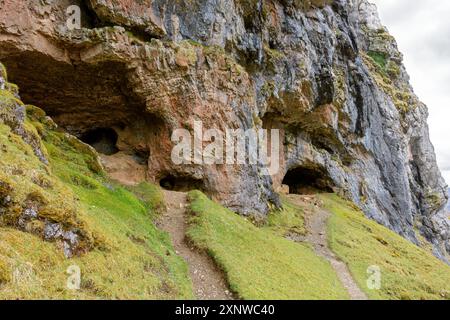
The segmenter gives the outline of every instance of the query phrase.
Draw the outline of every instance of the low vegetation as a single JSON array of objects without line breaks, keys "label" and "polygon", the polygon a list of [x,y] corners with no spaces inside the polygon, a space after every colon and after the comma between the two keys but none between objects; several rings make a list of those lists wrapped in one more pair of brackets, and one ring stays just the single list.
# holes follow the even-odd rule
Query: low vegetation
[{"label": "low vegetation", "polygon": [[[162,209],[162,195],[157,187],[144,184],[136,187],[137,195],[109,181],[105,176],[95,154],[91,148],[70,135],[57,131],[55,126],[42,110],[28,105],[24,127],[42,138],[41,146],[49,163],[47,164],[36,156],[34,149],[8,126],[7,115],[0,120],[0,299],[177,299],[193,297],[187,266],[183,260],[174,253],[168,235],[158,230],[150,219]],[[64,232],[70,230],[82,244],[67,257],[66,247],[67,241],[60,234],[48,237],[48,225],[56,225]],[[81,277],[79,290],[73,290],[77,285],[77,273],[79,269]]]},{"label": "low vegetation", "polygon": [[306,234],[306,230],[304,224],[304,220],[303,213],[302,209],[295,205],[291,203],[286,199],[282,198],[283,206],[282,210],[277,210],[270,212],[267,221],[266,228],[279,235],[283,237],[287,236],[291,234],[302,235],[302,236]]},{"label": "low vegetation", "polygon": [[156,219],[159,215],[163,214],[167,211],[167,207],[165,202],[164,195],[162,190],[159,186],[144,182],[136,186],[131,186],[127,187],[130,191],[134,193],[140,200],[144,202],[147,208],[153,219]]},{"label": "low vegetation", "polygon": [[375,63],[384,71],[386,68],[388,61],[386,54],[378,52],[373,51],[369,51],[367,54],[368,56],[372,58]]},{"label": "low vegetation", "polygon": [[[6,71],[0,63],[0,76],[4,80],[0,89],[0,299],[176,299],[193,298],[192,287],[186,263],[173,249],[168,235],[155,227],[153,219],[167,210],[160,187],[145,183],[132,187],[121,187],[107,178],[94,150],[74,137],[59,130],[40,108],[24,105],[17,97],[17,87],[7,82]],[[302,209],[284,199],[284,208],[270,214],[265,224],[259,227],[210,200],[198,190],[189,193],[190,210],[187,237],[195,247],[208,253],[223,271],[232,291],[241,299],[349,299],[348,295],[328,262],[315,254],[310,245],[287,240],[293,235],[304,236],[306,232]],[[329,246],[348,266],[357,283],[371,299],[450,299],[450,267],[393,232],[368,219],[351,204],[332,194],[320,194],[324,207],[332,213],[328,223]],[[379,68],[387,67],[381,57],[364,56],[365,61],[386,92],[393,96],[402,94]],[[368,288],[368,271],[372,266],[380,270],[380,288]],[[405,108],[408,96],[408,92],[396,102]],[[433,202],[435,197],[431,194],[428,201]],[[77,288],[78,270],[81,277]]]},{"label": "low vegetation", "polygon": [[[364,217],[363,213],[356,209],[349,203],[334,195],[320,195],[326,208],[333,213],[329,220],[328,230],[329,242],[331,248],[348,266],[356,281],[371,299],[450,299],[450,267],[436,258],[428,252],[416,246],[395,233],[371,220]],[[367,271],[369,267],[379,268],[381,277],[381,286],[372,290],[368,288],[367,281],[370,275]]]},{"label": "low vegetation", "polygon": [[373,53],[363,53],[362,56],[364,62],[368,68],[373,79],[376,83],[378,87],[382,89],[386,95],[390,97],[393,103],[400,112],[404,114],[419,104],[417,100],[405,83],[400,84],[396,84],[396,79],[400,74],[401,71],[396,63],[392,61],[387,61],[384,55],[372,52]]},{"label": "low vegetation", "polygon": [[207,252],[222,269],[229,283],[231,290],[241,298],[246,299],[348,299],[347,294],[328,262],[314,254],[313,250],[309,246],[293,242],[285,239],[269,229],[256,227],[244,218],[235,214],[210,200],[199,191],[189,192],[190,208],[192,214],[187,235],[190,240],[198,248]]}]

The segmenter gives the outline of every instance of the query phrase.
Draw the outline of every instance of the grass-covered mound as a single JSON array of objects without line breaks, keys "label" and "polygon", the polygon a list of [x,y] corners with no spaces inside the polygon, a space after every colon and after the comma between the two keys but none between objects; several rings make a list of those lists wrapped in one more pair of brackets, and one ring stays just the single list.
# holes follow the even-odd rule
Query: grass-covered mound
[{"label": "grass-covered mound", "polygon": [[[450,267],[436,258],[428,252],[416,246],[390,230],[364,217],[363,213],[355,209],[347,202],[334,195],[320,195],[321,199],[324,201],[325,207],[333,213],[328,222],[328,235],[331,248],[349,267],[352,274],[359,285],[371,299],[450,299]],[[381,272],[381,286],[379,290],[370,290],[367,285],[367,280],[370,275],[366,270],[371,266],[377,266]]]},{"label": "grass-covered mound", "polygon": [[[185,262],[176,255],[166,234],[156,229],[150,217],[161,209],[162,194],[157,187],[143,184],[137,188],[139,198],[129,191],[111,182],[106,178],[92,149],[71,136],[57,130],[53,122],[39,108],[26,106],[27,112],[25,117],[25,105],[4,86],[0,92],[0,299],[147,299],[192,298],[192,290]],[[67,283],[79,267],[81,274],[81,285],[79,290],[69,290]]]},{"label": "grass-covered mound", "polygon": [[347,299],[348,296],[328,262],[314,254],[313,250],[309,246],[296,243],[283,238],[269,228],[258,228],[242,217],[235,214],[209,199],[199,191],[192,191],[189,196],[191,214],[187,236],[196,247],[206,251],[223,270],[231,288],[240,298],[247,299]]}]

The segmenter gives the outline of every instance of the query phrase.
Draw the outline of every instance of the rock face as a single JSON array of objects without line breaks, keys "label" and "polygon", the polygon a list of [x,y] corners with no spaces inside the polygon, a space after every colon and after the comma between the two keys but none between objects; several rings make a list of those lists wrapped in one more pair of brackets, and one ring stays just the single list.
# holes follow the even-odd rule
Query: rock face
[{"label": "rock face", "polygon": [[[426,106],[417,99],[410,85],[395,41],[379,21],[375,6],[364,0],[311,1],[291,0],[200,0],[190,1],[156,0],[132,1],[125,0],[53,1],[4,0],[0,4],[0,60],[8,67],[10,80],[20,85],[22,100],[41,107],[62,127],[84,140],[97,139],[94,143],[109,144],[118,152],[104,157],[105,167],[113,168],[115,177],[125,177],[121,169],[134,171],[130,183],[145,179],[164,183],[180,189],[191,186],[202,189],[228,207],[242,214],[265,215],[271,207],[280,205],[276,191],[285,183],[293,190],[302,190],[306,187],[338,192],[361,207],[368,216],[418,244],[425,240],[432,243],[435,255],[446,261],[450,249],[450,224],[443,210],[447,197],[446,187],[438,169],[428,134]],[[177,128],[192,129],[195,120],[201,120],[205,128],[224,129],[276,128],[281,130],[282,140],[281,168],[277,174],[267,175],[267,169],[258,165],[176,165],[171,159],[172,142],[169,135]],[[81,10],[81,28],[69,29],[67,7],[77,5]],[[105,135],[112,129],[117,136]]]},{"label": "rock face", "polygon": [[[450,201],[448,201],[446,207],[447,212],[450,212]],[[450,190],[449,188],[448,192],[449,198],[450,196]]]}]

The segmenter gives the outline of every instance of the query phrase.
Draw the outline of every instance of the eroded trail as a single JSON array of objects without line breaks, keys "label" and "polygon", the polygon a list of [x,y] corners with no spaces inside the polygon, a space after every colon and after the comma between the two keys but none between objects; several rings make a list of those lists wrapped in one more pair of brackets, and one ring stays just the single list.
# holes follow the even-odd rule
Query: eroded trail
[{"label": "eroded trail", "polygon": [[168,208],[167,212],[158,222],[159,227],[170,234],[174,248],[177,252],[188,264],[190,276],[192,281],[196,298],[200,300],[219,300],[232,299],[233,296],[229,290],[222,273],[208,256],[199,252],[189,246],[185,239],[187,226],[186,219],[187,193],[171,191],[164,191],[165,198]]},{"label": "eroded trail", "polygon": [[364,292],[360,289],[350,273],[346,264],[338,259],[334,253],[329,249],[327,238],[327,220],[331,214],[327,211],[322,209],[317,205],[318,201],[314,196],[310,196],[294,195],[292,194],[287,196],[291,202],[303,208],[305,212],[305,225],[308,232],[303,240],[312,244],[316,253],[329,261],[341,282],[348,292],[352,300],[366,300],[368,299]]}]

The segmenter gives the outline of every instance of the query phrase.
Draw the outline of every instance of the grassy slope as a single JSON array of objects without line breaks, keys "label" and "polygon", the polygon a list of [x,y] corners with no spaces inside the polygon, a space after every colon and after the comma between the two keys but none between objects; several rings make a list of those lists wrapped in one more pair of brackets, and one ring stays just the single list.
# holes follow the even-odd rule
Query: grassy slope
[{"label": "grassy slope", "polygon": [[[100,244],[91,251],[78,257],[66,260],[61,249],[54,243],[47,242],[35,234],[21,231],[10,225],[0,225],[0,299],[10,298],[18,299],[65,298],[86,299],[95,298],[142,299],[192,298],[192,290],[185,262],[174,253],[167,235],[157,230],[150,219],[149,211],[159,207],[159,203],[150,202],[158,197],[154,187],[148,186],[141,186],[140,190],[150,189],[154,191],[146,203],[140,200],[132,193],[107,181],[101,174],[96,174],[91,168],[96,166],[89,154],[83,152],[84,146],[71,137],[55,131],[47,130],[42,123],[35,121],[32,123],[45,138],[45,145],[50,158],[50,170],[44,167],[18,136],[10,132],[7,126],[0,124],[0,145],[4,146],[0,164],[0,172],[15,172],[13,167],[20,167],[23,171],[4,176],[13,185],[21,188],[21,192],[26,193],[35,188],[52,199],[56,199],[55,191],[64,190],[63,198],[78,198],[76,219],[81,221],[80,225],[89,230]],[[81,291],[72,291],[67,289],[66,284],[68,276],[67,269],[71,265],[78,265],[81,269]],[[47,184],[38,183],[32,178],[37,172],[42,179],[52,182]],[[56,205],[65,206],[62,198]],[[35,112],[39,109],[31,108],[31,112]],[[29,119],[27,124],[32,125]]]},{"label": "grassy slope", "polygon": [[[28,224],[21,232],[14,223],[14,210],[0,217],[0,298],[23,299],[58,298],[76,299],[97,298],[141,299],[192,298],[192,291],[186,265],[183,260],[175,255],[167,235],[157,230],[151,221],[151,217],[165,211],[163,197],[157,187],[145,184],[132,188],[133,193],[108,181],[101,172],[89,148],[72,137],[49,129],[49,123],[40,109],[28,107],[30,118],[25,122],[26,129],[43,137],[50,166],[45,166],[38,160],[30,146],[4,124],[0,124],[0,197],[11,192],[6,186],[13,186],[12,196],[19,206],[30,199],[39,200],[43,205],[39,213],[42,218],[82,229],[86,238],[86,247],[91,251],[67,260],[58,244],[42,240],[42,221]],[[299,299],[348,298],[328,263],[314,254],[310,247],[282,239],[288,233],[305,234],[302,213],[297,207],[286,203],[284,210],[270,214],[266,227],[259,228],[208,199],[198,191],[190,193],[192,216],[188,235],[195,245],[207,251],[223,269],[232,288],[240,297],[250,299]],[[425,251],[415,246],[389,230],[367,219],[346,202],[333,195],[321,195],[326,207],[333,213],[328,226],[330,246],[342,260],[346,262],[360,286],[372,299],[450,299],[450,268]],[[366,287],[367,267],[372,265],[380,266],[382,274],[381,290],[370,290]],[[81,291],[67,290],[67,267],[78,264],[82,274]],[[8,103],[19,103],[9,91],[0,90],[0,109]]]},{"label": "grassy slope", "polygon": [[[269,228],[258,228],[243,218],[215,203],[198,191],[194,191],[189,194],[190,208],[193,213],[188,231],[188,237],[197,247],[208,252],[225,273],[231,288],[240,297],[246,299],[347,299],[347,295],[328,262],[316,256],[310,247],[289,241],[279,236]],[[283,217],[282,221],[292,221]]]},{"label": "grassy slope", "polygon": [[266,228],[270,230],[283,237],[290,234],[306,235],[306,230],[304,224],[303,212],[302,209],[293,204],[289,202],[287,198],[282,197],[283,206],[283,210],[274,211],[270,212],[268,216]]},{"label": "grassy slope", "polygon": [[167,211],[166,202],[165,204],[164,194],[160,191],[162,191],[160,187],[156,185],[143,182],[136,186],[130,186],[126,187],[131,191],[142,201],[148,205],[150,214],[151,214],[152,218],[156,218]]},{"label": "grassy slope", "polygon": [[[328,230],[329,240],[331,248],[349,267],[360,287],[373,299],[450,299],[450,267],[439,260],[426,251],[414,245],[388,229],[364,217],[362,213],[352,208],[348,203],[334,195],[320,195],[325,205],[333,214],[329,221]],[[371,290],[367,288],[366,281],[368,277],[367,268],[373,265],[378,266],[381,270],[381,290]]]}]

